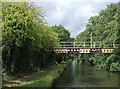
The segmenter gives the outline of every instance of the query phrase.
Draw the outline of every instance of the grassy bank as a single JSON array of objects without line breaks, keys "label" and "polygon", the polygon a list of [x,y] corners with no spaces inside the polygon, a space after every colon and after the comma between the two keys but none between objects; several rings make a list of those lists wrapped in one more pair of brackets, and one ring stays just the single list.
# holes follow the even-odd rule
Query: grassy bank
[{"label": "grassy bank", "polygon": [[23,77],[18,78],[14,77],[15,76],[9,77],[8,76],[6,81],[8,81],[3,83],[3,87],[51,87],[52,84],[54,80],[58,78],[61,73],[69,62],[67,61],[68,62],[64,62],[61,64],[57,64],[56,66],[56,64],[52,66],[49,66],[49,67],[42,70],[39,70],[38,72],[22,76]]},{"label": "grassy bank", "polygon": [[49,71],[48,73],[44,74],[37,79],[31,81],[26,83],[25,85],[24,85],[20,87],[51,87],[53,80],[57,78],[58,76],[59,78],[59,75],[63,70],[66,65],[67,64],[61,64],[57,66],[56,67],[56,68]]}]

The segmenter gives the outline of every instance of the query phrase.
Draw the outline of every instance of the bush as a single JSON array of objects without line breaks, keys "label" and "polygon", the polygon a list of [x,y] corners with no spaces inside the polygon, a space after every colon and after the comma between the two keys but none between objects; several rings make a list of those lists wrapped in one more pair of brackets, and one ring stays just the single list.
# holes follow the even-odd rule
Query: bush
[{"label": "bush", "polygon": [[114,72],[119,71],[120,71],[120,65],[117,61],[116,63],[112,63],[110,66],[110,71]]}]

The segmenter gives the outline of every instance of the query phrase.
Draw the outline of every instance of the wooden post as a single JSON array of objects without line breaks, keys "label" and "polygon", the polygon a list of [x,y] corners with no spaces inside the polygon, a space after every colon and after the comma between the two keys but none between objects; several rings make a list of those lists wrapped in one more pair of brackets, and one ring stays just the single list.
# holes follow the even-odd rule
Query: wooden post
[{"label": "wooden post", "polygon": [[85,46],[85,41],[84,43],[84,48]]},{"label": "wooden post", "polygon": [[74,49],[75,47],[75,41],[74,43]]},{"label": "wooden post", "polygon": [[113,48],[116,48],[116,46],[113,41]]},{"label": "wooden post", "polygon": [[90,34],[91,36],[91,49],[92,47],[92,33]]},{"label": "wooden post", "polygon": [[94,49],[95,47],[95,41],[94,43]]}]

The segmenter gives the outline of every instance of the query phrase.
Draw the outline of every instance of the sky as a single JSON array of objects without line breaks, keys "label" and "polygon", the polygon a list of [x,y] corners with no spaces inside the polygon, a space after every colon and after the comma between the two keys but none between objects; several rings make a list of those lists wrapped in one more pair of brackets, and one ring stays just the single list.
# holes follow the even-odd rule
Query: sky
[{"label": "sky", "polygon": [[77,1],[69,0],[71,1],[67,0],[63,1],[64,0],[59,1],[61,0],[56,0],[49,2],[50,1],[43,2],[45,1],[35,3],[40,6],[42,6],[43,12],[44,10],[46,17],[45,15],[45,20],[47,21],[49,26],[60,25],[60,24],[67,29],[68,29],[71,34],[70,38],[71,37],[75,39],[78,34],[86,29],[86,23],[87,23],[89,18],[92,16],[97,16],[101,10],[104,10],[107,6],[109,4],[118,2],[118,0],[109,0],[105,1],[105,0],[104,1],[98,0],[92,0],[90,1],[86,0],[86,1],[84,0],[80,1],[82,0]]}]

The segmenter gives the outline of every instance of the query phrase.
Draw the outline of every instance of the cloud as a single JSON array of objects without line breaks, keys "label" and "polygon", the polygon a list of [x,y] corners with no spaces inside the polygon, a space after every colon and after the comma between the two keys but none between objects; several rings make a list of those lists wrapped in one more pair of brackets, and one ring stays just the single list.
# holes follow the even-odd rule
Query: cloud
[{"label": "cloud", "polygon": [[100,0],[96,0],[98,1],[90,2],[91,1],[86,2],[82,1],[83,2],[72,2],[68,1],[70,2],[65,1],[67,2],[62,1],[52,2],[44,2],[36,3],[39,5],[43,7],[43,9],[46,13],[46,21],[47,21],[49,26],[60,25],[60,24],[69,30],[71,34],[72,35],[70,36],[75,38],[78,34],[86,29],[86,23],[87,23],[89,18],[92,16],[98,15],[99,11],[106,8],[107,4],[109,4],[112,2],[100,2]]},{"label": "cloud", "polygon": [[[119,2],[119,0],[26,0],[26,2],[57,2],[61,3],[66,2]],[[19,2],[24,0],[9,0],[10,2],[14,2],[13,1],[15,2]],[[8,0],[2,0],[0,1],[4,2],[8,1]]]}]

